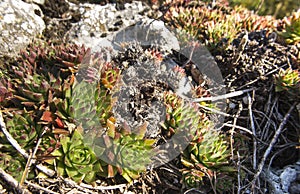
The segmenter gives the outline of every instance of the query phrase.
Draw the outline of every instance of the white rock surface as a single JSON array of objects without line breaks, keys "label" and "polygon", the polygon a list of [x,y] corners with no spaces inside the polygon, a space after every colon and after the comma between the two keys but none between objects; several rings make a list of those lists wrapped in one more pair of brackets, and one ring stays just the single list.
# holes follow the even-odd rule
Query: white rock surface
[{"label": "white rock surface", "polygon": [[124,29],[117,33],[113,41],[115,43],[119,43],[119,45],[123,42],[133,42],[137,41],[142,44],[140,45],[146,46],[150,45],[152,46],[156,46],[170,51],[171,49],[178,50],[180,49],[179,43],[177,39],[174,34],[170,31],[168,29],[165,25],[164,22],[156,20],[145,18],[134,25]]},{"label": "white rock surface", "polygon": [[274,194],[288,194],[286,193],[294,194],[298,194],[300,191],[300,186],[299,182],[300,174],[300,160],[293,165],[289,165],[287,166],[283,169],[276,170],[272,169],[266,169],[264,170],[265,180],[269,183],[270,189]]},{"label": "white rock surface", "polygon": [[33,38],[42,33],[45,28],[45,24],[41,17],[35,14],[35,10],[42,14],[42,12],[37,5],[33,4],[26,3],[20,0],[2,0],[0,3],[0,51],[1,49],[0,56],[6,55],[11,56],[16,55],[19,51],[21,49],[31,42]]},{"label": "white rock surface", "polygon": [[34,3],[42,5],[45,3],[45,0],[25,0],[25,2],[30,3]]},{"label": "white rock surface", "polygon": [[82,15],[81,21],[73,25],[71,29],[68,34],[68,38],[73,42],[79,44],[84,44],[86,47],[95,48],[104,41],[107,40],[107,35],[114,34],[121,29],[136,23],[146,16],[139,14],[148,8],[141,3],[143,2],[134,1],[131,3],[125,3],[125,10],[117,10],[114,4],[107,4],[103,6],[95,4],[91,4],[87,3],[77,5],[70,3],[70,8],[74,10],[79,10]]}]

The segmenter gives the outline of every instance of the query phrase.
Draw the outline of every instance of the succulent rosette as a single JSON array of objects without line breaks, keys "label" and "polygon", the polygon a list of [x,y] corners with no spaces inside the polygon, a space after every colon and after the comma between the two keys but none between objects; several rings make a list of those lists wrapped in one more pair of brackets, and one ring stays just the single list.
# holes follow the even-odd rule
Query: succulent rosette
[{"label": "succulent rosette", "polygon": [[293,101],[297,101],[299,100],[300,92],[300,74],[298,69],[294,70],[290,68],[289,68],[285,70],[284,69],[280,69],[278,73],[274,77],[275,86],[275,90],[276,92],[280,92],[285,94],[287,95],[284,95],[288,100]]},{"label": "succulent rosette", "polygon": [[189,186],[197,185],[202,183],[204,177],[212,178],[214,172],[234,172],[234,169],[229,165],[229,161],[230,153],[227,140],[225,142],[225,137],[219,132],[211,130],[203,131],[198,133],[194,140],[190,144],[183,154],[181,160],[182,164],[186,167],[182,170],[183,174],[183,181]]},{"label": "succulent rosette", "polygon": [[280,35],[285,39],[288,44],[296,44],[300,42],[300,10],[296,11],[298,12],[293,12],[292,16],[288,17],[286,17],[283,19],[283,23],[284,27],[282,31],[279,31],[279,35]]},{"label": "succulent rosette", "polygon": [[[14,177],[17,181],[20,181],[22,176],[22,172],[24,171],[25,167],[26,161],[23,157],[18,154],[14,152],[0,152],[0,168],[1,168],[7,173]],[[29,179],[34,178],[34,173],[30,171],[27,178]],[[10,149],[13,149],[11,146]]]},{"label": "succulent rosette", "polygon": [[62,148],[56,151],[51,155],[58,157],[58,162],[57,171],[60,176],[67,176],[73,179],[74,181],[79,182],[86,181],[84,182],[90,183],[94,181],[97,173],[103,171],[101,166],[97,159],[96,155],[90,147],[84,144],[82,135],[77,131],[75,130],[71,138],[69,137],[65,137],[61,138],[61,142]]},{"label": "succulent rosette", "polygon": [[32,112],[28,112],[24,110],[25,111],[18,111],[12,112],[11,116],[5,115],[5,117],[6,125],[7,129],[12,136],[24,149],[28,149],[33,147],[34,146],[39,134],[42,130],[42,125],[36,123],[34,119],[34,114],[33,116]]},{"label": "succulent rosette", "polygon": [[117,129],[114,124],[115,121],[113,117],[107,120],[107,129],[106,133],[98,137],[96,137],[91,133],[89,137],[86,139],[89,146],[93,148],[101,160],[101,162],[105,168],[103,167],[104,171],[100,172],[99,175],[106,177],[113,177],[117,172],[120,174],[129,182],[139,177],[141,172],[145,171],[147,166],[152,162],[151,157],[156,153],[153,153],[153,144],[157,141],[154,139],[146,139],[145,135],[147,124],[141,126],[136,129],[132,130],[128,128]]}]

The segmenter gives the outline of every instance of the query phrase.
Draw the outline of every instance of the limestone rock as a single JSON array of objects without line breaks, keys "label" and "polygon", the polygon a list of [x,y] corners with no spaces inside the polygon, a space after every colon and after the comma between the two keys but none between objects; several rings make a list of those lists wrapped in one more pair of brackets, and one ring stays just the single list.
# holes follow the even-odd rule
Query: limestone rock
[{"label": "limestone rock", "polygon": [[17,54],[19,50],[23,48],[33,40],[37,35],[41,34],[45,27],[45,24],[41,17],[36,14],[37,13],[42,14],[42,12],[37,5],[33,4],[26,3],[20,0],[2,0],[0,3],[0,32],[1,30],[0,37],[0,51],[1,49],[0,57],[5,55],[9,56],[13,56]]},{"label": "limestone rock", "polygon": [[81,21],[75,23],[68,33],[68,39],[73,42],[79,44],[83,44],[88,47],[93,48],[97,47],[108,35],[113,34],[123,28],[134,24],[139,21],[146,16],[139,14],[147,9],[142,2],[138,1],[134,1],[131,3],[125,3],[125,10],[117,10],[114,4],[107,4],[103,6],[102,5],[85,3],[77,5],[70,3],[70,7],[75,11],[79,10],[81,17]]},{"label": "limestone rock", "polygon": [[156,20],[150,19],[143,19],[134,25],[127,28],[117,33],[113,41],[115,43],[129,42],[133,42],[137,41],[141,43],[141,45],[146,46],[150,46],[150,45],[159,47],[170,51],[171,49],[178,50],[180,49],[179,43],[176,37],[168,29],[165,25],[164,22]]},{"label": "limestone rock", "polygon": [[278,194],[282,194],[289,193],[294,194],[299,193],[300,189],[300,183],[299,185],[300,175],[300,161],[299,161],[295,163],[296,164],[286,166],[284,169],[275,170],[273,169],[268,170],[264,170],[265,177],[270,186],[270,191],[271,189],[272,193]]}]

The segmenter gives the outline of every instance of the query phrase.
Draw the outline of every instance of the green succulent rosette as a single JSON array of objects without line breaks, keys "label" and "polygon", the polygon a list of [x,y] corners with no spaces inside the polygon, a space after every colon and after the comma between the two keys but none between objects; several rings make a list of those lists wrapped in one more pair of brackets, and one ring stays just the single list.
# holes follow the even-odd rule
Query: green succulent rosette
[{"label": "green succulent rosette", "polygon": [[[4,170],[4,171],[12,176],[18,181],[20,181],[22,177],[22,172],[23,172],[25,168],[26,160],[20,155],[15,152],[6,152],[5,150],[3,153],[1,149],[0,156],[0,168]],[[34,178],[34,173],[33,171],[29,171],[29,175],[28,173],[27,179],[31,179]],[[10,146],[9,149],[11,150],[15,149],[14,148]]]},{"label": "green succulent rosette", "polygon": [[296,44],[300,42],[300,11],[296,11],[298,12],[294,12],[291,17],[285,17],[283,20],[285,24],[285,28],[280,32],[278,32],[279,34],[280,35],[285,39],[288,44]]},{"label": "green succulent rosette", "polygon": [[190,155],[191,160],[197,162],[201,163],[208,168],[212,168],[216,169],[220,168],[220,167],[228,164],[228,159],[230,155],[229,149],[227,141],[224,140],[224,136],[218,132],[216,131],[208,130],[210,131],[205,132],[203,136],[203,138],[199,143],[193,142],[189,145],[188,149],[187,149]]},{"label": "green succulent rosette", "polygon": [[278,74],[274,76],[275,80],[275,91],[278,92],[282,92],[286,91],[289,95],[287,97],[291,99],[295,99],[299,98],[300,92],[300,75],[299,70],[293,70],[290,68],[285,70],[281,69],[280,69]]},{"label": "green succulent rosette", "polygon": [[203,178],[205,175],[206,174],[202,171],[195,168],[187,169],[188,168],[181,170],[182,174],[182,179],[186,186],[191,188],[195,188],[199,187],[202,182]]},{"label": "green succulent rosette", "polygon": [[32,112],[28,112],[24,110],[25,111],[19,111],[13,112],[12,117],[6,116],[5,121],[6,119],[6,125],[7,129],[14,139],[18,142],[21,147],[27,149],[32,148],[35,144],[35,142],[37,139],[38,134],[42,132],[42,126],[35,121]]},{"label": "green succulent rosette", "polygon": [[187,148],[182,155],[181,160],[182,164],[186,167],[182,170],[183,176],[183,180],[185,184],[189,187],[194,187],[195,185],[202,184],[203,178],[206,177],[210,178],[214,177],[214,172],[226,173],[230,173],[235,172],[235,169],[229,165],[230,149],[229,151],[228,143],[225,138],[220,132],[212,130],[207,130],[197,134],[198,138],[195,137],[194,139]]},{"label": "green succulent rosette", "polygon": [[128,182],[132,182],[133,179],[137,179],[140,175],[140,173],[144,172],[149,164],[152,162],[151,157],[155,155],[153,152],[153,144],[157,141],[154,139],[147,139],[144,137],[146,132],[147,124],[145,124],[133,130],[129,129],[116,129],[114,123],[114,118],[107,119],[108,127],[106,133],[99,137],[96,137],[91,135],[87,138],[86,142],[94,149],[96,154],[101,160],[104,167],[105,165],[104,171],[99,173],[100,176],[109,177],[113,177],[117,172],[123,176]]},{"label": "green succulent rosette", "polygon": [[83,182],[90,183],[94,181],[97,173],[103,171],[101,166],[97,159],[95,154],[90,147],[85,145],[83,142],[83,137],[79,132],[75,130],[71,138],[69,137],[63,137],[60,142],[63,147],[59,150],[55,151],[54,156],[58,156],[58,162],[57,171],[60,176],[67,176],[77,182]]},{"label": "green succulent rosette", "polygon": [[119,140],[116,153],[119,159],[119,161],[116,165],[122,167],[121,175],[129,182],[131,182],[133,178],[134,179],[138,178],[140,173],[146,170],[146,167],[152,162],[151,157],[154,155],[153,150],[153,145],[156,141],[153,139],[140,139],[135,135],[128,135],[123,137]]}]

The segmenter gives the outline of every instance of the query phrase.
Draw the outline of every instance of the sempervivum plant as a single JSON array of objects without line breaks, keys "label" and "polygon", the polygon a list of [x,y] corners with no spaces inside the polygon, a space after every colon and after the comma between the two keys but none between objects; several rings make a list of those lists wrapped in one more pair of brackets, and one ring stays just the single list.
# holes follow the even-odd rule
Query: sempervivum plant
[{"label": "sempervivum plant", "polygon": [[288,17],[285,17],[283,20],[283,30],[278,33],[285,39],[288,44],[296,44],[300,42],[300,10],[297,10],[299,11],[293,13],[292,16]]},{"label": "sempervivum plant", "polygon": [[171,92],[166,92],[164,96],[164,100],[166,107],[166,119],[162,126],[164,130],[166,137],[170,137],[177,132],[185,130],[187,127],[191,131],[191,135],[192,135],[196,132],[198,125],[200,116],[197,113],[197,109],[194,107],[184,102],[184,100],[179,97],[175,94]]},{"label": "sempervivum plant", "polygon": [[146,170],[147,165],[151,164],[151,157],[154,153],[152,151],[155,140],[151,139],[144,139],[145,129],[142,125],[135,133],[121,135],[121,137],[115,137],[114,141],[114,145],[118,145],[113,149],[118,160],[117,165],[118,169],[120,173],[126,180],[130,182],[134,179],[138,178],[140,173]]},{"label": "sempervivum plant", "polygon": [[74,119],[77,125],[81,124],[83,128],[88,129],[93,126],[106,125],[106,120],[112,116],[112,108],[114,100],[112,96],[115,91],[118,87],[117,86],[120,76],[120,70],[112,64],[108,62],[104,62],[100,56],[97,57],[97,53],[90,58],[94,58],[89,65],[89,67],[80,69],[76,78],[73,85],[68,92],[69,93],[68,98],[69,99],[68,103],[61,102],[64,111]]},{"label": "sempervivum plant", "polygon": [[[42,126],[36,122],[35,118],[34,117],[34,113],[25,111],[21,110],[23,111],[16,111],[11,113],[7,115],[5,115],[5,118],[7,129],[14,139],[18,141],[18,142],[23,148],[27,149],[32,148],[35,144],[39,134],[40,134],[42,130]],[[11,115],[13,116],[8,116]]]},{"label": "sempervivum plant", "polygon": [[147,166],[151,163],[151,157],[154,153],[153,152],[153,144],[157,141],[154,139],[146,139],[145,136],[147,125],[146,123],[143,125],[135,129],[131,129],[127,125],[119,129],[115,125],[115,118],[112,117],[107,120],[107,129],[106,133],[99,137],[95,137],[96,135],[92,133],[90,134],[91,136],[87,138],[87,142],[95,151],[97,155],[101,159],[101,163],[103,167],[103,171],[98,174],[105,177],[112,177],[119,173],[129,182],[139,177],[140,173],[145,171]]},{"label": "sempervivum plant", "polygon": [[54,99],[64,99],[66,88],[72,81],[72,75],[83,58],[83,57],[87,50],[83,47],[80,47],[76,45],[64,45],[56,46],[40,43],[35,43],[28,46],[26,50],[21,51],[20,56],[14,63],[5,64],[3,68],[7,73],[6,77],[2,78],[1,83],[10,93],[6,103],[9,106],[13,106],[20,109],[26,108],[29,110],[40,110],[40,115],[44,114],[42,112],[48,108],[55,114],[56,107],[51,105]]},{"label": "sempervivum plant", "polygon": [[189,1],[175,0],[177,1],[169,1],[165,4],[168,9],[163,18],[172,26],[178,29],[185,31],[193,36],[197,38],[210,48],[216,48],[217,43],[226,40],[230,42],[236,37],[236,35],[244,30],[252,31],[264,29],[271,31],[278,26],[276,19],[270,16],[259,16],[248,10],[240,7],[236,7],[232,8],[223,4],[225,3],[217,1],[212,7],[211,4],[193,0]]},{"label": "sempervivum plant", "polygon": [[66,136],[61,139],[62,148],[55,151],[52,155],[57,157],[57,171],[60,176],[67,176],[73,179],[74,181],[79,182],[86,181],[84,182],[90,183],[94,181],[96,177],[96,173],[101,172],[102,168],[95,154],[92,149],[88,146],[84,144],[83,138],[81,134],[76,130],[75,130],[71,138]]},{"label": "sempervivum plant", "polygon": [[195,138],[184,152],[182,156],[181,162],[186,168],[183,169],[183,179],[188,186],[194,186],[202,183],[204,177],[213,178],[215,173],[220,172],[230,172],[234,170],[229,166],[229,160],[230,154],[229,149],[228,142],[224,140],[224,136],[219,132],[206,129],[208,130],[203,130],[196,135]]},{"label": "sempervivum plant", "polygon": [[70,102],[70,113],[72,117],[75,120],[76,124],[82,124],[82,128],[88,129],[94,126],[105,124],[107,119],[111,116],[112,101],[112,97],[109,91],[103,90],[99,84],[95,83],[91,83],[84,81],[79,82],[75,82],[75,83],[72,89],[73,90],[72,95]]},{"label": "sempervivum plant", "polygon": [[289,68],[285,70],[284,69],[280,69],[279,73],[274,76],[275,80],[275,91],[278,92],[286,91],[289,95],[288,94],[288,98],[292,99],[299,97],[300,85],[300,75],[299,70],[293,70],[290,68]]},{"label": "sempervivum plant", "polygon": [[[171,3],[169,9],[167,13],[164,17],[169,23],[175,27],[185,31],[204,42],[208,46],[213,46],[223,38],[233,39],[240,29],[241,25],[238,19],[239,18],[229,14],[224,11],[224,7],[216,6],[212,9],[208,7],[208,5],[202,2],[196,1],[189,1],[183,2],[179,0]],[[236,26],[233,28],[230,26]]]},{"label": "sempervivum plant", "polygon": [[[25,168],[26,160],[21,156],[16,153],[4,152],[1,149],[0,156],[0,168],[12,176],[18,181],[20,181],[22,176],[22,172],[23,172]],[[27,178],[29,179],[34,178],[34,173],[30,171]],[[11,146],[10,149],[13,149]]]}]

